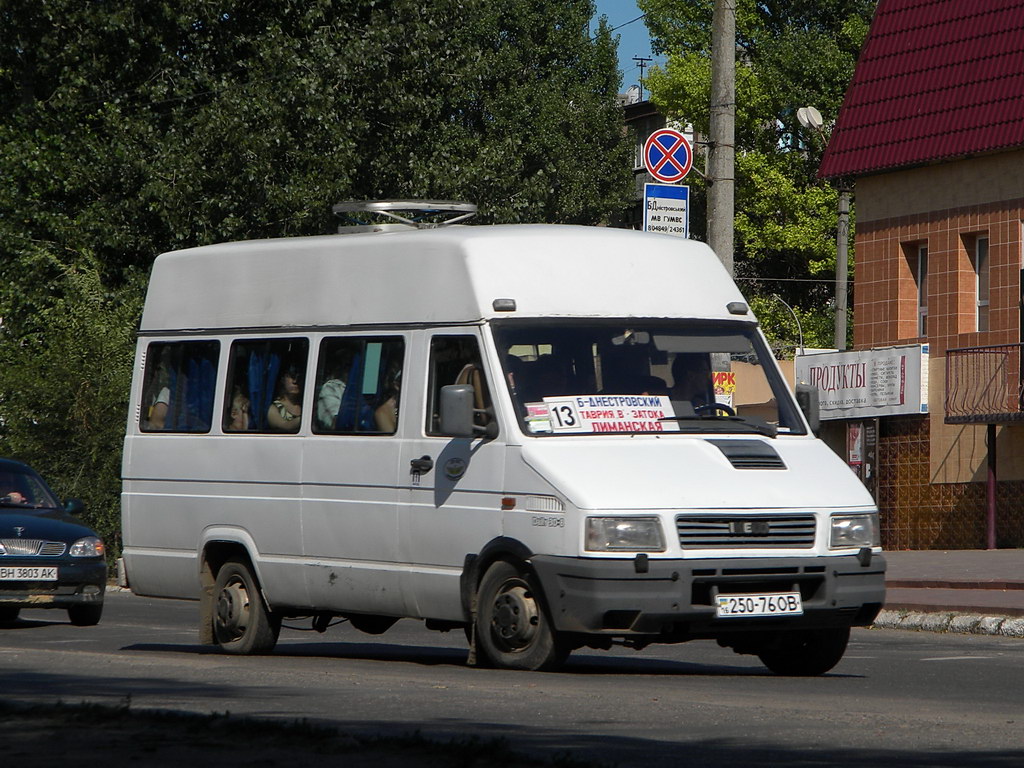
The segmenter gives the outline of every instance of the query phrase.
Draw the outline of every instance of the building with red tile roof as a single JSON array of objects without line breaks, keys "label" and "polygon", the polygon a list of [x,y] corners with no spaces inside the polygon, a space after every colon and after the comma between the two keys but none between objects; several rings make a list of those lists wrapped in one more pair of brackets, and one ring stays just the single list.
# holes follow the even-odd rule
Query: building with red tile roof
[{"label": "building with red tile roof", "polygon": [[825,177],[859,176],[946,161],[1024,146],[1024,4],[1016,0],[881,0],[819,171]]},{"label": "building with red tile roof", "polygon": [[1024,431],[1021,293],[1024,239],[1024,0],[880,0],[818,174],[855,183],[854,349],[863,350],[918,343],[929,346],[928,387],[930,414],[881,417],[878,426],[878,496],[886,545],[895,548],[967,548],[1024,545]]}]

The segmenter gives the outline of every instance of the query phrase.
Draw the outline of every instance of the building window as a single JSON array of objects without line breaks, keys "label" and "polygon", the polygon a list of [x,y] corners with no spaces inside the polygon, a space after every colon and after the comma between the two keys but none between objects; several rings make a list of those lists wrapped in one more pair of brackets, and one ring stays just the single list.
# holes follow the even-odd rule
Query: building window
[{"label": "building window", "polygon": [[976,318],[978,331],[989,331],[990,277],[989,246],[989,237],[979,236],[974,239],[971,259],[976,281]]},{"label": "building window", "polygon": [[916,286],[917,306],[917,336],[922,337],[927,336],[928,294],[927,280],[928,276],[928,249],[926,244],[922,244],[917,247],[914,274],[914,278]]}]

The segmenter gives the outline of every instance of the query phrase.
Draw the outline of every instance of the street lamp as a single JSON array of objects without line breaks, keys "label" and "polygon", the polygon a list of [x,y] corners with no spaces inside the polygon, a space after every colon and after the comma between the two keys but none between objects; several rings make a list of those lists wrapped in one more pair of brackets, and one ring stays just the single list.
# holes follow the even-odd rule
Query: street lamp
[{"label": "street lamp", "polygon": [[798,316],[792,307],[786,302],[776,293],[771,295],[786,307],[796,324],[798,336],[798,347],[796,353],[799,355],[804,355],[804,341],[801,324]]},{"label": "street lamp", "polygon": [[[840,182],[837,187],[839,193],[836,247],[836,270],[834,346],[841,351],[846,350],[848,289],[847,281],[848,263],[849,211],[850,210],[849,189],[845,183]],[[814,130],[820,137],[824,146],[828,144],[824,134],[822,116],[816,108],[808,106],[797,109],[797,117],[802,127]]]}]

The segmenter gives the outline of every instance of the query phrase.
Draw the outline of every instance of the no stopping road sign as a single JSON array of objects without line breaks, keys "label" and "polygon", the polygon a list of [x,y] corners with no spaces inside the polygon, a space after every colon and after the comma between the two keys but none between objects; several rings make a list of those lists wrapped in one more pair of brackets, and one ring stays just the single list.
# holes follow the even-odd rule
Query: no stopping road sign
[{"label": "no stopping road sign", "polygon": [[643,155],[645,167],[656,180],[671,184],[681,181],[688,173],[692,165],[693,156],[692,149],[687,139],[679,132],[673,129],[665,128],[653,132],[645,143]]}]

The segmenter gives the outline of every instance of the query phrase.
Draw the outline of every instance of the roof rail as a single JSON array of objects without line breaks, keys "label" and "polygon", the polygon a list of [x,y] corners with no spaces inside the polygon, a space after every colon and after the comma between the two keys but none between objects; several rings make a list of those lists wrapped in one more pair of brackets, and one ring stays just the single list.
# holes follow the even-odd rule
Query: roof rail
[{"label": "roof rail", "polygon": [[[409,200],[367,200],[363,201],[346,201],[335,204],[331,211],[337,215],[346,215],[351,224],[338,226],[338,234],[399,231],[410,229],[429,229],[450,226],[465,221],[477,213],[477,206],[472,203],[456,201]],[[386,223],[373,223],[364,217],[368,214],[385,217],[394,221]]]}]

